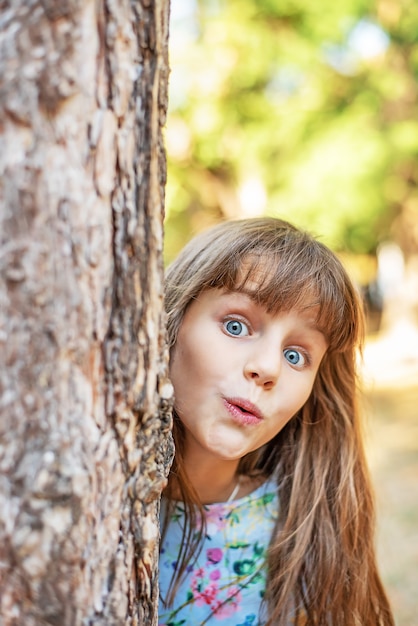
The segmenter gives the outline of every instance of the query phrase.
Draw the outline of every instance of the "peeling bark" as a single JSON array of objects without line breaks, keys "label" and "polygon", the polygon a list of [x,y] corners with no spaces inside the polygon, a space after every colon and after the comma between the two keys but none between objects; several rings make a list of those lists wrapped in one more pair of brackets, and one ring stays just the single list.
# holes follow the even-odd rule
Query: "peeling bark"
[{"label": "peeling bark", "polygon": [[0,19],[0,501],[0,622],[1,626],[156,624],[157,602],[158,503],[173,452],[170,436],[172,390],[168,381],[162,305],[162,230],[165,175],[165,157],[161,134],[167,107],[167,77],[168,2],[161,0],[20,0],[2,4]]}]

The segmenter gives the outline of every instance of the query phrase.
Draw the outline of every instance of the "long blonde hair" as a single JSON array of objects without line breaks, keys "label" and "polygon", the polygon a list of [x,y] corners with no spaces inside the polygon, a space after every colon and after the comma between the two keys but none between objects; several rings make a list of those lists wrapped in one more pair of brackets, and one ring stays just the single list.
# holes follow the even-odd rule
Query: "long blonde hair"
[{"label": "long blonde hair", "polygon": [[[281,220],[273,218],[256,218],[222,223],[194,238],[168,269],[166,279],[166,307],[169,345],[173,347],[187,307],[204,290],[214,288],[245,292],[273,313],[315,306],[318,327],[326,336],[328,348],[320,366],[310,397],[303,407],[272,441],[240,460],[238,472],[247,475],[276,476],[278,480],[280,507],[278,523],[270,544],[268,561],[266,598],[270,625],[285,626],[292,615],[295,624],[307,624],[311,626],[347,625],[354,626],[394,626],[390,608],[377,571],[374,550],[374,506],[363,446],[358,400],[356,365],[358,352],[362,345],[364,328],[361,301],[340,261],[328,248],[310,235]],[[187,520],[178,569],[171,597],[188,563],[197,553],[200,540],[193,531],[197,519],[202,517],[203,510],[182,466],[183,428],[175,413],[173,431],[176,447],[176,455],[166,493],[169,499],[175,488],[186,505]]]}]

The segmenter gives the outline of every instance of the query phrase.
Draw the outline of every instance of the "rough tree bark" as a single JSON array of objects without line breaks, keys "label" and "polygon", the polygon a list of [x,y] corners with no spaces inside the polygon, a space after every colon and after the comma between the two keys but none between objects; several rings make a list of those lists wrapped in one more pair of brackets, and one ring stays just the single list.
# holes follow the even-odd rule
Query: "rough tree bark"
[{"label": "rough tree bark", "polygon": [[161,136],[167,105],[168,0],[0,0],[0,553],[0,622],[2,626],[156,624],[157,591],[158,501],[171,458],[170,420],[171,386],[167,380],[162,307],[162,223],[165,175],[165,158]]}]

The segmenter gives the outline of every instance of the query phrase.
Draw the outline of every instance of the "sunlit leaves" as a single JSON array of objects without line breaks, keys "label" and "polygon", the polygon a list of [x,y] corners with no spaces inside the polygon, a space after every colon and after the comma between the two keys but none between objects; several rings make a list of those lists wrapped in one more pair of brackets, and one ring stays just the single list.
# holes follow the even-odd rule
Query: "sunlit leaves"
[{"label": "sunlit leaves", "polygon": [[167,132],[169,164],[167,239],[168,259],[196,231],[223,216],[230,217],[266,213],[283,215],[321,235],[334,248],[371,253],[381,241],[391,235],[388,229],[393,215],[402,213],[417,186],[418,126],[418,54],[416,47],[418,28],[418,5],[408,0],[317,0],[200,0],[181,0],[186,16],[179,31],[172,32],[172,100]]}]

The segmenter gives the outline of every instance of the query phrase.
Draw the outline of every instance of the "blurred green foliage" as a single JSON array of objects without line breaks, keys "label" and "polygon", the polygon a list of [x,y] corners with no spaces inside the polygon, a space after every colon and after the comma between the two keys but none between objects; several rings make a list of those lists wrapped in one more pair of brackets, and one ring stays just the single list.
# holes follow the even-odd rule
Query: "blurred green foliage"
[{"label": "blurred green foliage", "polygon": [[172,0],[170,107],[166,135],[168,167],[166,238],[166,256],[169,261],[193,233],[222,218],[266,214],[281,216],[312,231],[337,251],[373,254],[380,241],[394,237],[406,253],[418,251],[418,3],[414,0],[315,0]]}]

